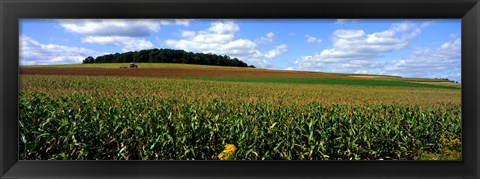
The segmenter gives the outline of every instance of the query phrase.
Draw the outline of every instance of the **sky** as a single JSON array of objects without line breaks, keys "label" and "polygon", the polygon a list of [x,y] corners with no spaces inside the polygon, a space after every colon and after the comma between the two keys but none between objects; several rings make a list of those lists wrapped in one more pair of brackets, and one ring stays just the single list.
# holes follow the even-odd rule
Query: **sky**
[{"label": "sky", "polygon": [[445,78],[461,82],[461,19],[20,19],[20,65],[80,64],[86,57],[156,48],[181,49],[189,52],[212,53],[234,57],[258,68],[343,73],[376,74],[428,78]]}]

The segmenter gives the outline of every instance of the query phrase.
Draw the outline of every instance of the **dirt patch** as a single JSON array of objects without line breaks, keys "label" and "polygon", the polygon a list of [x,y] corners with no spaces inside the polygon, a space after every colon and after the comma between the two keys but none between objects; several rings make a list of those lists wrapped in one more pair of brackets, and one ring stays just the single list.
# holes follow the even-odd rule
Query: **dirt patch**
[{"label": "dirt patch", "polygon": [[348,77],[359,78],[371,79],[382,78],[378,76],[374,76],[362,75],[356,75],[352,76],[348,76]]},{"label": "dirt patch", "polygon": [[122,68],[91,68],[87,67],[77,68],[61,68],[57,67],[53,68],[20,67],[20,74],[49,75],[69,75],[92,76],[116,76],[149,77],[301,77],[324,78],[346,78],[346,76],[331,74],[303,72],[276,70],[254,69],[242,69],[216,68],[212,69],[206,68],[141,68],[134,69]]}]

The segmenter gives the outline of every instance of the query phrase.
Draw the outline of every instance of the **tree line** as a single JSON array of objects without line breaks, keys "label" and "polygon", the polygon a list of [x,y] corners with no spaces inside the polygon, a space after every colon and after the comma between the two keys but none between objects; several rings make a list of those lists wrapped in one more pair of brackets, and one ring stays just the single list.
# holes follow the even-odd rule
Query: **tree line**
[{"label": "tree line", "polygon": [[130,52],[110,54],[105,55],[94,58],[90,56],[86,58],[83,62],[84,64],[93,63],[137,63],[141,62],[164,63],[173,63],[196,64],[207,65],[226,66],[247,67],[251,67],[256,68],[252,65],[249,65],[242,61],[236,58],[232,58],[226,55],[219,55],[208,53],[199,53],[187,52],[183,50],[167,49],[149,49],[147,50],[143,50]]}]

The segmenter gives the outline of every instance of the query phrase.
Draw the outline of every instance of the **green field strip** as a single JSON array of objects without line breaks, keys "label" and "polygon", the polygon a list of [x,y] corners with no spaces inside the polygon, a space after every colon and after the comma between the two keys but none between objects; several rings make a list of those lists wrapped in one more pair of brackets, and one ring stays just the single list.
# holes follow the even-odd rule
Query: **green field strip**
[{"label": "green field strip", "polygon": [[273,77],[252,78],[250,77],[198,77],[194,78],[187,78],[190,79],[206,80],[219,81],[242,82],[251,82],[274,83],[282,83],[315,84],[338,85],[368,86],[379,86],[402,87],[408,87],[431,88],[456,89],[462,89],[459,87],[451,86],[447,86],[428,84],[424,84],[404,81],[390,80],[375,80],[371,79],[367,80],[363,79],[336,78],[295,78]]}]

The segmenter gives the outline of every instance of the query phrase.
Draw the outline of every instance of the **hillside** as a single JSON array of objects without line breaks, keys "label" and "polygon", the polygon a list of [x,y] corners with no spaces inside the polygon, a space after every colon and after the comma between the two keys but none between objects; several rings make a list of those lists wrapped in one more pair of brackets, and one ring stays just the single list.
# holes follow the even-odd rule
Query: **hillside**
[{"label": "hillside", "polygon": [[441,88],[460,89],[462,85],[444,80],[423,78],[404,78],[396,76],[361,74],[353,74],[331,73],[296,71],[286,70],[272,70],[257,68],[227,67],[208,65],[176,64],[168,63],[136,63],[140,67],[136,69],[120,68],[129,66],[129,63],[106,63],[104,64],[84,64],[62,65],[45,65],[22,67],[20,69],[20,74],[60,75],[101,76],[145,77],[180,78],[187,78],[201,80],[228,81],[237,82],[254,82],[277,83],[327,84],[334,85],[381,86],[414,87]]}]

